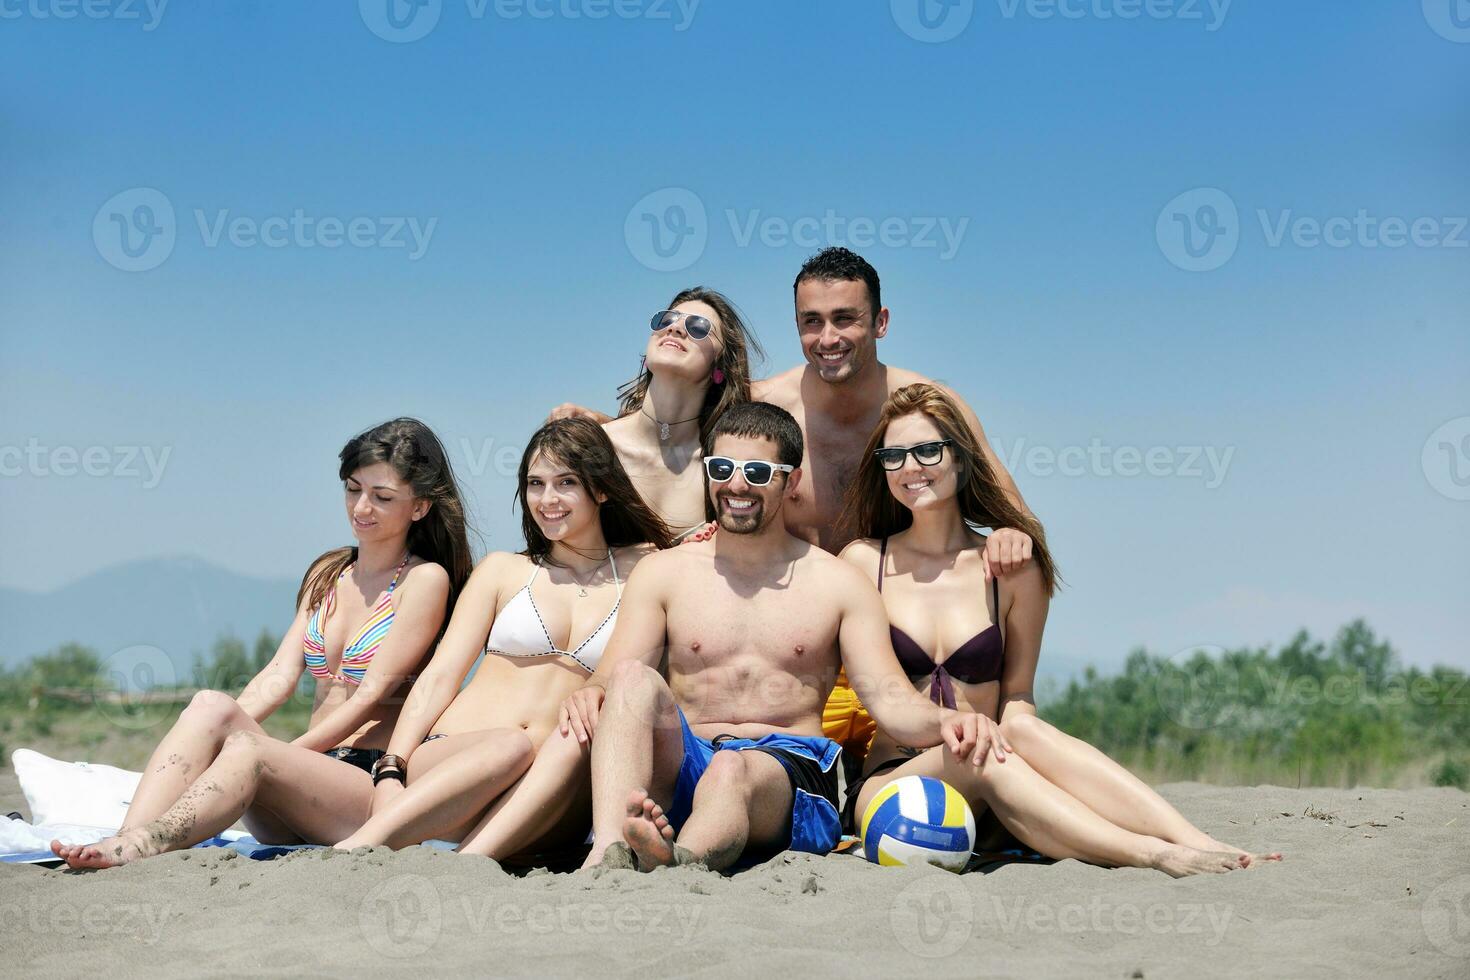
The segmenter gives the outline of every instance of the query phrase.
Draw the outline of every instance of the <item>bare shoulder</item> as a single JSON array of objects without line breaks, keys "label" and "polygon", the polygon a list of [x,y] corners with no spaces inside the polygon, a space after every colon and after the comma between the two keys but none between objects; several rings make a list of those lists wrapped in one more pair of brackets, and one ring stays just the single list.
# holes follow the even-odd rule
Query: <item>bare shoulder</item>
[{"label": "bare shoulder", "polygon": [[528,577],[533,569],[533,562],[523,554],[503,551],[497,551],[486,555],[475,567],[470,576],[469,584],[481,588],[496,588],[519,576]]},{"label": "bare shoulder", "polygon": [[640,543],[632,545],[621,546],[614,549],[613,556],[618,565],[620,574],[625,578],[631,573],[632,569],[641,564],[649,557],[658,553],[660,549],[652,543]]},{"label": "bare shoulder", "polygon": [[799,401],[801,379],[804,371],[804,366],[798,366],[769,378],[752,383],[752,399],[777,405],[789,409]]},{"label": "bare shoulder", "polygon": [[887,369],[886,376],[888,390],[890,394],[906,385],[921,383],[936,384],[944,388],[942,384],[930,378],[915,371],[886,364]]},{"label": "bare shoulder", "polygon": [[431,594],[447,595],[450,581],[448,573],[440,563],[425,560],[411,563],[405,569],[399,587],[403,588],[411,582],[414,590]]},{"label": "bare shoulder", "polygon": [[810,563],[809,567],[817,574],[825,587],[838,595],[850,596],[855,588],[858,594],[863,594],[873,589],[873,581],[852,561],[847,558],[847,552],[851,549],[844,549],[842,556],[834,555],[812,544],[808,552],[801,560]]},{"label": "bare shoulder", "polygon": [[838,555],[840,559],[861,569],[865,570],[876,565],[879,555],[879,543],[877,539],[871,538],[859,538],[850,542]]}]

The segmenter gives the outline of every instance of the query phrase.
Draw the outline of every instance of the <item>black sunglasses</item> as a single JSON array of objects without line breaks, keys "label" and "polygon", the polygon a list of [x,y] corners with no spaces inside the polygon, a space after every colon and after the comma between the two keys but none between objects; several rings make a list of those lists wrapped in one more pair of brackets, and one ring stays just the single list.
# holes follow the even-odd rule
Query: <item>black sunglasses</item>
[{"label": "black sunglasses", "polygon": [[653,315],[651,322],[652,331],[657,332],[671,326],[681,318],[684,318],[684,330],[691,339],[702,340],[709,336],[712,329],[711,320],[701,315],[684,313],[671,310],[664,310]]},{"label": "black sunglasses", "polygon": [[906,456],[911,453],[920,465],[931,466],[940,462],[943,455],[943,447],[953,445],[952,440],[947,439],[919,444],[909,447],[887,447],[876,450],[874,454],[884,469],[890,471],[896,471],[903,467]]}]

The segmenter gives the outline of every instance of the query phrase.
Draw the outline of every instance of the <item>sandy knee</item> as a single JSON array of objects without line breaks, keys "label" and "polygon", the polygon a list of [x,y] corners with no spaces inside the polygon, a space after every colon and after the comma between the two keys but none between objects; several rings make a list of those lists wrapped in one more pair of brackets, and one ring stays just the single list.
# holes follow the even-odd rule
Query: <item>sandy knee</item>
[{"label": "sandy knee", "polygon": [[244,713],[235,699],[229,695],[222,692],[211,690],[202,690],[195,693],[183,714],[187,716],[191,722],[213,728],[231,727],[243,717]]}]

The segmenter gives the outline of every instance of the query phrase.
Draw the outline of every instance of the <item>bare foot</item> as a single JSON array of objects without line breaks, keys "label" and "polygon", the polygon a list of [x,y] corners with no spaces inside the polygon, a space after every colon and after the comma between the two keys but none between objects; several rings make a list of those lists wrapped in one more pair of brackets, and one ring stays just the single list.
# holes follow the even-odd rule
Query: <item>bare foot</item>
[{"label": "bare foot", "polygon": [[1205,851],[1178,845],[1166,845],[1154,858],[1151,866],[1176,878],[1205,873],[1222,873],[1246,867],[1241,857],[1231,851]]},{"label": "bare foot", "polygon": [[106,838],[93,844],[66,848],[69,853],[61,854],[53,844],[53,851],[63,858],[71,869],[99,869],[113,867],[151,856],[158,851],[146,849],[147,835],[135,831]]},{"label": "bare foot", "polygon": [[1252,853],[1209,836],[1201,834],[1202,842],[1197,849],[1208,851],[1223,851],[1235,854],[1240,859],[1242,868],[1249,867],[1255,862],[1264,861],[1279,861],[1283,860],[1282,852],[1274,852],[1259,854]]},{"label": "bare foot", "polygon": [[[1243,868],[1248,868],[1259,862],[1265,861],[1270,862],[1279,862],[1284,859],[1281,852],[1273,852],[1262,854],[1255,854],[1241,851],[1239,854],[1240,866]],[[1239,850],[1232,848],[1233,852]]]},{"label": "bare foot", "polygon": [[628,844],[622,841],[615,841],[606,848],[602,856],[600,866],[610,870],[638,870],[638,859]]},{"label": "bare foot", "polygon": [[[675,865],[674,832],[662,810],[643,790],[636,790],[628,797],[627,814],[623,827],[623,836],[637,857],[640,870],[648,871],[655,867]],[[604,853],[604,863],[607,857]]]}]

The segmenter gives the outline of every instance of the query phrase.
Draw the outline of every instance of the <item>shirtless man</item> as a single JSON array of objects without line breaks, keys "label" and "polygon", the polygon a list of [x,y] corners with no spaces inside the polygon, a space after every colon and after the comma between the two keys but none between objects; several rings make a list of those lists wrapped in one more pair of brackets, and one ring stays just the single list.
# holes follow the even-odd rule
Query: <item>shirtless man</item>
[{"label": "shirtless man", "polygon": [[[840,839],[837,797],[838,745],[822,736],[822,711],[840,666],[845,666],[877,720],[915,746],[949,745],[946,764],[983,771],[1006,756],[994,723],[984,716],[938,707],[908,684],[893,652],[881,597],[860,571],[788,531],[783,516],[802,484],[803,436],[792,415],[775,405],[749,403],[731,408],[716,422],[705,455],[709,494],[722,532],[711,539],[648,556],[631,576],[623,593],[623,614],[595,675],[563,704],[561,725],[592,745],[594,846],[586,864],[641,868],[692,862],[719,870],[788,848],[826,854]],[[667,655],[668,681],[656,669]]]}]

